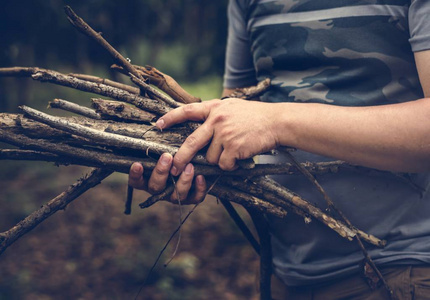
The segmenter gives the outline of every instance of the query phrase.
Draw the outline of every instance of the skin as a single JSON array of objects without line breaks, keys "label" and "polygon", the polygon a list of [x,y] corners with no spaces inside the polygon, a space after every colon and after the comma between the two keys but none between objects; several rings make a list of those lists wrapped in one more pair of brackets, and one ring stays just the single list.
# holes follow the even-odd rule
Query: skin
[{"label": "skin", "polygon": [[[186,121],[204,121],[203,125],[187,138],[174,157],[168,156],[167,164],[162,164],[160,160],[148,183],[144,182],[141,176],[143,169],[139,164],[134,164],[130,169],[129,184],[136,188],[146,188],[151,192],[161,191],[164,187],[170,172],[173,176],[179,176],[177,189],[182,199],[192,203],[200,201],[204,198],[206,186],[203,176],[196,176],[193,184],[194,171],[190,163],[191,159],[200,149],[209,144],[207,160],[225,170],[237,169],[237,160],[249,158],[259,153],[281,146],[287,146],[373,168],[397,172],[421,172],[430,170],[430,100],[426,98],[399,104],[363,107],[345,107],[311,103],[264,103],[230,98],[225,100],[214,100],[186,105],[169,112],[158,120],[156,125],[161,130]],[[415,54],[417,68],[425,96],[430,97],[430,51],[422,51]],[[231,90],[225,90],[223,94],[229,94]]]}]

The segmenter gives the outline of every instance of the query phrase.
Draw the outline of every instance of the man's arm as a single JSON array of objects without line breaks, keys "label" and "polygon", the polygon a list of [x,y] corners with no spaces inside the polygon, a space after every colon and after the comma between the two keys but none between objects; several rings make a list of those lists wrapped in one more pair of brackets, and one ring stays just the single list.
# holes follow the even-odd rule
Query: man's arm
[{"label": "man's arm", "polygon": [[[211,162],[219,164],[221,168],[228,170],[236,168],[236,159],[244,159],[281,145],[289,146],[361,165],[385,170],[409,172],[429,171],[430,167],[430,99],[422,99],[398,104],[363,107],[346,107],[308,103],[272,103],[250,102],[234,99],[220,101],[216,100],[188,105],[169,112],[156,123],[159,128],[166,128],[186,120],[205,121],[201,127],[188,137],[174,158],[172,172],[175,176],[180,174],[198,150],[210,143],[206,158]],[[426,96],[430,96],[430,51],[416,52],[416,61],[422,85]]]}]

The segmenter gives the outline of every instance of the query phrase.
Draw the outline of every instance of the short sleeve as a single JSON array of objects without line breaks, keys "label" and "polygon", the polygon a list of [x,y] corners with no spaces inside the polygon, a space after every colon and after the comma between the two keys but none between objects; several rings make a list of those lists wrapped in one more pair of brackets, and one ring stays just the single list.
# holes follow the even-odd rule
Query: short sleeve
[{"label": "short sleeve", "polygon": [[411,4],[409,8],[408,21],[409,19],[410,42],[413,51],[416,52],[430,49],[430,0],[411,0]]},{"label": "short sleeve", "polygon": [[256,84],[256,78],[255,71],[248,32],[247,33],[246,9],[248,1],[230,0],[228,8],[228,18],[229,22],[227,46],[226,51],[226,57],[224,79],[224,88],[234,88],[250,86]]}]

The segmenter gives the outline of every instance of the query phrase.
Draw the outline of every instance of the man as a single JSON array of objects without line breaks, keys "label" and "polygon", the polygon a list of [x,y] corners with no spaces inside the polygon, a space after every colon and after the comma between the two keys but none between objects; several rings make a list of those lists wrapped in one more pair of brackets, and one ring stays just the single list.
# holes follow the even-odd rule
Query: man
[{"label": "man", "polygon": [[[168,113],[156,122],[160,130],[188,120],[204,121],[203,125],[187,138],[174,158],[166,154],[162,156],[148,183],[142,180],[142,167],[136,163],[131,168],[129,182],[135,187],[145,187],[154,192],[163,189],[169,173],[179,177],[177,187],[181,198],[191,202],[200,201],[206,189],[204,178],[198,175],[193,182],[194,171],[190,161],[197,151],[208,144],[207,160],[226,170],[237,168],[237,160],[248,158],[279,146],[297,147],[296,158],[301,161],[323,161],[339,159],[369,168],[409,174],[412,185],[387,172],[364,172],[345,171],[320,177],[319,181],[338,207],[358,228],[388,241],[384,250],[368,246],[370,256],[381,269],[398,299],[430,299],[430,196],[427,191],[430,181],[430,98],[430,69],[430,0],[231,0],[229,7],[229,30],[224,95],[235,88],[252,85],[267,77],[272,78],[272,87],[259,102],[235,99],[217,100],[184,106]],[[272,239],[274,273],[279,279],[282,293],[275,299],[381,299],[386,295],[382,287],[373,292],[360,277],[360,263],[363,257],[357,245],[344,240],[316,221],[306,226],[300,217],[290,214],[284,219],[268,218]],[[279,182],[324,209],[324,201],[305,179],[300,177],[276,177]],[[260,161],[281,161],[281,157],[262,157]],[[412,186],[420,186],[425,192],[420,192]]]}]

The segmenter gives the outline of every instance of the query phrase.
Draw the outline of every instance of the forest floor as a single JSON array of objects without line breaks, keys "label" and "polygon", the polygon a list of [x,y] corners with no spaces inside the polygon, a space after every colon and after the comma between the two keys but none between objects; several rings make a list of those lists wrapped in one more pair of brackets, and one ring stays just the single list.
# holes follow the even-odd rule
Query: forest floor
[{"label": "forest floor", "polygon": [[[179,223],[179,206],[164,202],[158,203],[149,209],[141,210],[137,205],[147,197],[143,191],[135,191],[133,210],[131,216],[123,215],[127,176],[122,174],[113,174],[101,184],[86,193],[69,205],[65,211],[58,212],[15,243],[0,256],[0,299],[134,299],[156,258]],[[163,266],[171,257],[178,240],[173,239],[155,270],[142,290],[138,299],[226,299],[256,299],[256,276],[259,258],[228,216],[223,207],[214,198],[208,197],[195,211],[182,227],[178,251],[168,267]],[[27,215],[64,190],[89,170],[82,167],[56,167],[51,164],[39,162],[2,162],[0,169],[0,231],[5,231]],[[183,216],[193,206],[183,206]]]}]

